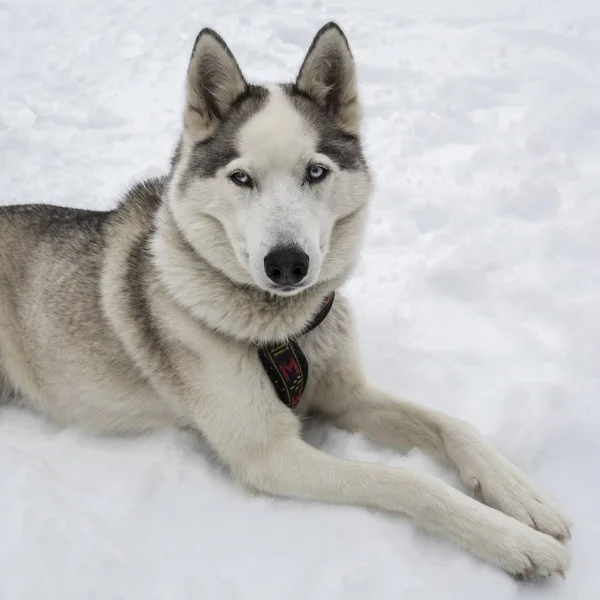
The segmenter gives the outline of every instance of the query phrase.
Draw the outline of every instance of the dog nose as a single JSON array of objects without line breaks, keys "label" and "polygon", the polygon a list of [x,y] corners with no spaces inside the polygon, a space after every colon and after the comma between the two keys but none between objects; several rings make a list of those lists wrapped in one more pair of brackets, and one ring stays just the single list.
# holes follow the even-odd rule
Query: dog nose
[{"label": "dog nose", "polygon": [[279,285],[291,285],[300,283],[307,276],[309,265],[309,258],[307,254],[296,248],[292,247],[287,247],[283,248],[278,248],[268,253],[264,260],[264,266],[267,276],[275,283]]}]

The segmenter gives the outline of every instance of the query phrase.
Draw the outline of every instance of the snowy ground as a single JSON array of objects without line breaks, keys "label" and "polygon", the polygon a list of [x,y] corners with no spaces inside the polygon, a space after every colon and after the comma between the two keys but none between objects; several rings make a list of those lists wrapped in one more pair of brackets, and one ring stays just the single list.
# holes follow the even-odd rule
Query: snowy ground
[{"label": "snowy ground", "polygon": [[[0,203],[46,202],[107,209],[131,181],[164,171],[179,129],[183,76],[195,34],[205,24],[222,31],[250,78],[285,79],[294,74],[317,27],[333,17],[345,27],[357,59],[366,115],[366,146],[378,181],[364,261],[347,290],[357,311],[364,357],[371,376],[400,394],[472,420],[506,454],[554,494],[574,520],[573,565],[568,580],[522,585],[401,519],[360,509],[305,504],[246,496],[209,459],[197,441],[180,432],[165,431],[137,439],[98,439],[73,431],[60,431],[35,416],[5,408],[0,415],[0,600],[163,599],[461,599],[467,598],[592,600],[600,595],[596,538],[600,538],[600,199],[600,6],[597,0],[487,0],[254,1],[198,0],[4,0],[0,2]],[[393,464],[412,464],[457,481],[418,451],[406,458],[373,447],[361,437],[315,427],[311,439],[332,453]]]}]

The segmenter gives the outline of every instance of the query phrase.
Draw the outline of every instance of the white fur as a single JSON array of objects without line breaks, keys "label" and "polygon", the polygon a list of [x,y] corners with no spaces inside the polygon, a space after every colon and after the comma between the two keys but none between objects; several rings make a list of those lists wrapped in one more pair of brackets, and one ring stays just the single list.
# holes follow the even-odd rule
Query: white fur
[{"label": "white fur", "polygon": [[[267,290],[274,288],[264,271],[264,257],[276,247],[297,246],[309,256],[310,268],[302,286],[310,286],[318,279],[323,257],[327,252],[330,233],[337,216],[331,208],[330,198],[340,171],[329,158],[316,152],[316,138],[306,122],[292,106],[279,86],[269,86],[270,96],[266,107],[248,121],[240,131],[240,148],[242,156],[231,168],[241,167],[253,177],[258,187],[249,191],[239,188],[244,201],[244,209],[238,216],[236,221],[244,243],[243,249],[249,256],[249,269],[256,284]],[[311,162],[320,163],[329,168],[332,173],[321,183],[312,187],[304,182],[307,165]]]}]

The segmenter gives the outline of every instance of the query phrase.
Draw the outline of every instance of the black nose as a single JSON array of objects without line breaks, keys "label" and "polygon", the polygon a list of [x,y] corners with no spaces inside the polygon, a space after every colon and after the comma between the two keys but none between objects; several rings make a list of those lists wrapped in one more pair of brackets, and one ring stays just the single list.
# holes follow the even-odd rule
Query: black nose
[{"label": "black nose", "polygon": [[264,266],[267,276],[275,283],[279,285],[290,285],[297,284],[305,278],[308,272],[309,264],[309,258],[307,254],[296,248],[292,247],[285,247],[283,248],[277,248],[269,253],[264,260]]}]

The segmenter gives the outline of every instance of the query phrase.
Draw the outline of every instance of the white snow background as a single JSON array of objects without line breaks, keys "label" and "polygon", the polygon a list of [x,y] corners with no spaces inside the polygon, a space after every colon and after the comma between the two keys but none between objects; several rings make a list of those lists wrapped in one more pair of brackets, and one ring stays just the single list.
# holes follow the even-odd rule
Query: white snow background
[{"label": "white snow background", "polygon": [[[362,354],[372,377],[398,394],[468,419],[562,504],[573,521],[573,566],[567,578],[523,585],[441,540],[414,528],[406,519],[366,510],[249,496],[234,485],[193,436],[177,431],[162,431],[137,438],[100,438],[57,428],[38,417],[9,407],[0,412],[0,600],[183,599],[221,600],[286,599],[547,599],[592,600],[600,597],[600,495],[600,3],[596,0],[551,1],[517,0],[305,0],[301,2],[274,0],[1,0],[0,5],[0,203],[42,203],[109,209],[133,181],[164,172],[180,129],[184,76],[195,35],[205,25],[222,32],[250,80],[292,79],[317,28],[333,17],[345,28],[357,61],[365,116],[365,144],[377,181],[364,258],[347,291],[357,313]],[[458,485],[457,478],[416,450],[405,458],[372,445],[362,437],[315,425],[310,432],[313,442],[336,455],[427,469]]]}]

